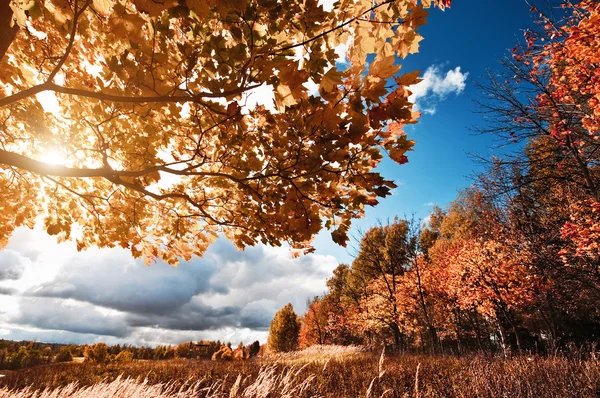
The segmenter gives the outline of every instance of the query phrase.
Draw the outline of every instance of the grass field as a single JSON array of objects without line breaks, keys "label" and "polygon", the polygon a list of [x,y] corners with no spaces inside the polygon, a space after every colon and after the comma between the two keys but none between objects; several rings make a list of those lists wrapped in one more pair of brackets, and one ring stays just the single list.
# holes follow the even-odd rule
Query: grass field
[{"label": "grass field", "polygon": [[[327,349],[320,353],[314,348],[308,352],[269,359],[234,362],[223,362],[188,360],[150,361],[136,361],[119,364],[72,363],[47,365],[11,373],[0,379],[0,397],[77,397],[81,396],[116,397],[270,397],[509,397],[600,397],[600,362],[594,358],[583,359],[576,357],[530,357],[522,356],[508,359],[480,356],[456,357],[451,356],[395,355],[383,357],[373,353],[341,350],[327,358]],[[315,356],[316,361],[310,361],[309,353]]]}]

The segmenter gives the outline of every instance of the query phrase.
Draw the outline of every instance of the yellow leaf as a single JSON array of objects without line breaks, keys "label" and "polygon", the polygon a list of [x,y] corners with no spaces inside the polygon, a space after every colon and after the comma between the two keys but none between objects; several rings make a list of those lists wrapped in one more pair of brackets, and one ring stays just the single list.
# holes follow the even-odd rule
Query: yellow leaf
[{"label": "yellow leaf", "polygon": [[383,58],[378,56],[375,60],[371,65],[369,71],[369,75],[380,77],[378,78],[386,79],[392,76],[400,70],[400,65],[394,65],[395,60],[395,56],[393,54]]},{"label": "yellow leaf", "polygon": [[292,106],[297,103],[295,99],[289,86],[280,83],[275,91],[275,100],[277,105],[280,110],[284,109],[287,106]]},{"label": "yellow leaf", "polygon": [[396,37],[391,39],[391,43],[394,49],[399,57],[404,58],[409,54],[417,53],[419,49],[419,42],[424,38],[412,30],[406,30],[398,29]]}]

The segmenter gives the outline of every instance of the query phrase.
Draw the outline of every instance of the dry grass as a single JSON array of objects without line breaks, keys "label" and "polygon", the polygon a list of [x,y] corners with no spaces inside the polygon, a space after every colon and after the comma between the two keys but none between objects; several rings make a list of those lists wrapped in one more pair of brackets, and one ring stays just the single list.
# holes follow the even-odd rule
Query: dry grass
[{"label": "dry grass", "polygon": [[345,352],[337,348],[320,349],[312,353],[315,361],[299,366],[288,366],[284,361],[309,361],[311,350],[287,355],[274,361],[217,362],[184,360],[162,361],[136,361],[125,364],[98,365],[88,364],[57,364],[11,373],[0,380],[0,397],[36,398],[93,396],[130,397],[256,397],[296,397],[300,398],[317,397],[420,397],[479,397],[483,398],[502,397],[600,397],[600,363],[596,358],[566,357],[517,357],[508,359],[482,356],[461,357],[416,355],[387,355],[376,353],[367,353],[357,349],[354,356],[344,354],[330,357],[323,362],[326,353]]},{"label": "dry grass", "polygon": [[325,364],[332,360],[340,361],[357,360],[370,354],[363,347],[357,346],[316,345],[314,345],[302,350],[286,353],[273,354],[267,357],[268,359],[291,366],[295,365],[314,364]]},{"label": "dry grass", "polygon": [[205,378],[201,380],[180,385],[176,382],[149,384],[148,380],[139,381],[129,378],[124,379],[119,376],[112,382],[105,381],[86,387],[79,387],[77,382],[73,382],[63,387],[47,388],[40,390],[30,387],[18,390],[4,388],[0,389],[0,398],[82,398],[86,397],[107,398],[140,398],[144,397],[163,398],[182,398],[195,397],[218,398],[251,398],[255,397],[288,398],[304,396],[304,392],[309,388],[315,376],[310,376],[303,379],[299,377],[299,371],[289,368],[281,373],[274,366],[261,368],[256,378],[252,380],[239,374],[231,386],[227,384],[227,380],[211,382]]}]

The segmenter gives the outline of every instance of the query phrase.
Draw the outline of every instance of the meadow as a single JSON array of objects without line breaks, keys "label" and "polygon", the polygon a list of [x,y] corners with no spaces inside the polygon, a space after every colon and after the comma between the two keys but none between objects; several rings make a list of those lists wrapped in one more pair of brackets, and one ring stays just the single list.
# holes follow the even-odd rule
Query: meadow
[{"label": "meadow", "polygon": [[85,396],[112,397],[257,397],[503,397],[596,397],[600,395],[600,363],[595,355],[576,353],[553,356],[517,356],[510,358],[481,355],[462,356],[413,354],[391,354],[383,355],[354,348],[342,349],[311,347],[309,351],[243,361],[215,361],[178,359],[159,361],[137,360],[125,363],[94,364],[90,363],[68,363],[44,365],[9,373],[0,380],[0,397],[81,397]]}]

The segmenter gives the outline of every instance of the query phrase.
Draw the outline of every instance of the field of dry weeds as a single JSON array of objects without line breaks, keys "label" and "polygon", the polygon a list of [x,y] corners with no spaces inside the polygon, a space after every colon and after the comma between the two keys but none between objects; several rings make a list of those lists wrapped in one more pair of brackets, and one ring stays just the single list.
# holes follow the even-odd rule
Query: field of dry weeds
[{"label": "field of dry weeds", "polygon": [[365,352],[357,348],[343,349],[313,347],[308,351],[266,359],[237,362],[222,362],[189,360],[139,361],[106,364],[74,363],[47,365],[11,373],[0,379],[0,397],[36,398],[75,397],[202,397],[206,398],[237,397],[271,398],[276,397],[527,397],[600,397],[600,363],[594,355],[584,357],[580,355],[541,357],[520,356],[512,358],[473,356],[383,355]]}]

